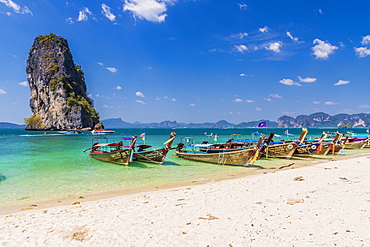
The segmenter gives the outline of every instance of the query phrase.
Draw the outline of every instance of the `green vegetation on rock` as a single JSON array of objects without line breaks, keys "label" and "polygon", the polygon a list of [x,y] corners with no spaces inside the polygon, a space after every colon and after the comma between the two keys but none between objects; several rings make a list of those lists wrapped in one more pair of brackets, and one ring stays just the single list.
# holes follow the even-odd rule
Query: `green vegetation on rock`
[{"label": "green vegetation on rock", "polygon": [[42,128],[44,127],[42,122],[42,118],[36,115],[32,115],[32,116],[28,118],[24,118],[24,122],[26,123],[26,129],[37,129]]}]

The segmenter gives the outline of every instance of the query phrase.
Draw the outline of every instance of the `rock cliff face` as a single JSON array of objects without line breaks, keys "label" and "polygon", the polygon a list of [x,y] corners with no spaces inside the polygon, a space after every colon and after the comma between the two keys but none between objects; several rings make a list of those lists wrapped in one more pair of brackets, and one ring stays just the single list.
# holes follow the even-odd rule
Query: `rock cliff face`
[{"label": "rock cliff face", "polygon": [[32,119],[38,118],[38,123],[27,124],[26,129],[60,130],[92,128],[99,123],[99,115],[93,107],[93,101],[87,95],[87,90],[83,72],[80,66],[75,65],[67,41],[63,38],[50,33],[49,35],[36,37],[29,53],[26,71],[28,75],[31,96],[30,101],[31,110],[33,114]]}]

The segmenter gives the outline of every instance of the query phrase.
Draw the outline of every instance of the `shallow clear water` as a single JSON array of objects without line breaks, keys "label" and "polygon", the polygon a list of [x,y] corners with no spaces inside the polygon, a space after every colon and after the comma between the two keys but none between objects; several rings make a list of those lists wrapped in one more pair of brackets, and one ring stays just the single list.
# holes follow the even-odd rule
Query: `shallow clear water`
[{"label": "shallow clear water", "polygon": [[[256,169],[272,168],[298,161],[275,160],[271,159],[257,161],[255,167],[244,167],[224,166],[184,160],[172,156],[173,150],[169,153],[163,165],[135,162],[125,166],[102,162],[88,157],[88,152],[82,152],[91,146],[93,137],[88,131],[81,135],[64,135],[50,131],[44,132],[13,129],[0,129],[0,192],[1,196],[0,207],[55,199],[73,195],[90,194],[144,187],[150,185],[158,185],[175,182],[224,177],[247,172]],[[232,134],[242,134],[242,138],[252,138],[251,133],[257,129],[148,129],[143,130],[137,129],[116,129],[114,134],[107,135],[109,141],[119,141],[121,136],[139,135],[144,132],[146,133],[146,143],[155,147],[162,147],[164,142],[168,140],[170,131],[178,133],[173,146],[180,142],[181,137],[189,136],[194,137],[197,143],[208,139],[204,134],[217,133],[219,142],[224,142],[230,138]],[[284,129],[258,129],[262,133],[274,132],[284,137]],[[313,129],[309,131],[309,138],[319,137],[323,130]],[[288,131],[298,137],[301,131],[300,129],[292,129]],[[365,130],[355,129],[356,133],[365,134]],[[336,131],[331,128],[330,132]]]}]

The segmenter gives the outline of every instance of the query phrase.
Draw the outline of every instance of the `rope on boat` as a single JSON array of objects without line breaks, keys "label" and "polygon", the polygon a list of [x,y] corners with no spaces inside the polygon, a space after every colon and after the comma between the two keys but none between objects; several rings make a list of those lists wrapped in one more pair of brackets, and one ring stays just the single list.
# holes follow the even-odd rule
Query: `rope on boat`
[{"label": "rope on boat", "polygon": [[146,160],[148,160],[156,164],[162,164],[163,161],[161,162],[156,161],[148,158],[144,155],[137,153],[134,155],[140,156]]},{"label": "rope on boat", "polygon": [[225,158],[224,152],[220,152],[218,156],[218,164],[221,165],[225,165],[225,164],[227,160],[227,158]]}]

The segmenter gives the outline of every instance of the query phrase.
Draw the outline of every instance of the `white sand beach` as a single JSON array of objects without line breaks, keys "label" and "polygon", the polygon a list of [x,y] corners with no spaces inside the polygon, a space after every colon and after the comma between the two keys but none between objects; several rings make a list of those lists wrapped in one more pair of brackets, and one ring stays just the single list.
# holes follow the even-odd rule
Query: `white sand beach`
[{"label": "white sand beach", "polygon": [[356,157],[351,159],[327,162],[295,169],[291,167],[275,172],[219,181],[212,181],[199,185],[195,182],[189,186],[140,193],[43,209],[37,209],[0,216],[0,246],[218,246],[370,246],[370,157]]}]

